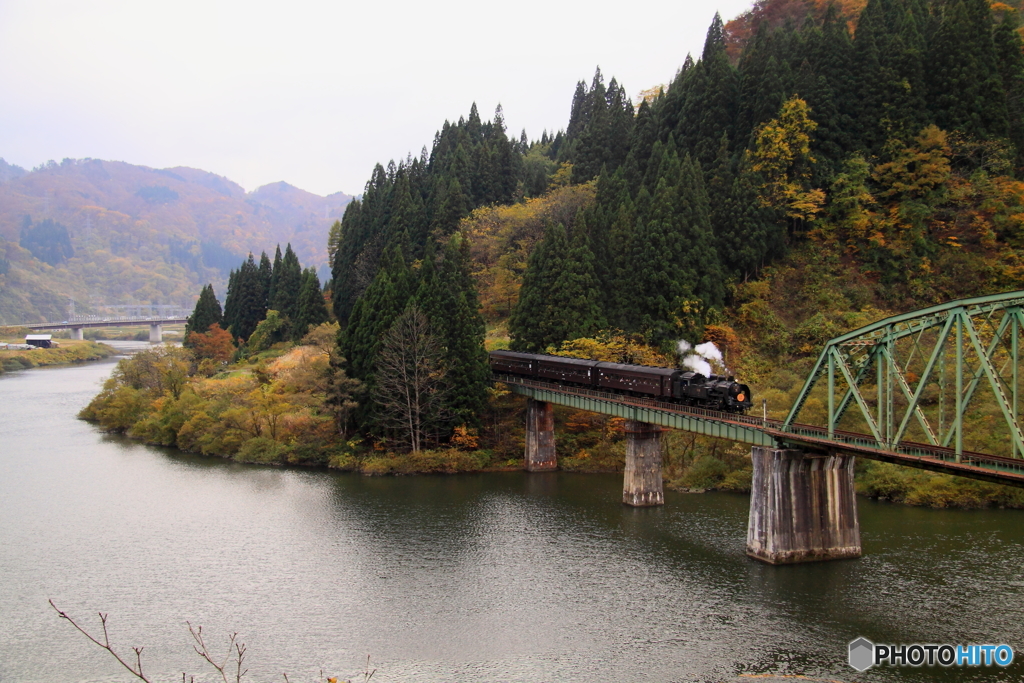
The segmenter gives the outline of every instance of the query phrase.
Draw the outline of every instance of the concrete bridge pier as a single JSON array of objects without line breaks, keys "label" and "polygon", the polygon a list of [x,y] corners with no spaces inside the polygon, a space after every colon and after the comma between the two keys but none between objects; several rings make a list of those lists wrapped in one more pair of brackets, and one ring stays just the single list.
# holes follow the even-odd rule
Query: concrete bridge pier
[{"label": "concrete bridge pier", "polygon": [[756,559],[772,564],[784,564],[860,557],[861,548],[854,482],[854,457],[849,455],[821,454],[792,449],[782,449],[756,446],[752,448],[753,474],[746,554]]},{"label": "concrete bridge pier", "polygon": [[150,324],[149,343],[162,343],[162,324]]},{"label": "concrete bridge pier", "polygon": [[70,339],[75,340],[84,340],[83,327],[73,327],[69,329]]},{"label": "concrete bridge pier", "polygon": [[639,421],[627,420],[625,424],[626,444],[626,453],[623,490],[623,504],[639,507],[664,505],[662,470],[661,436],[662,430],[659,426]]},{"label": "concrete bridge pier", "polygon": [[557,466],[554,433],[554,423],[553,404],[528,397],[527,404],[526,427],[525,463],[527,472],[538,472],[555,470]]}]

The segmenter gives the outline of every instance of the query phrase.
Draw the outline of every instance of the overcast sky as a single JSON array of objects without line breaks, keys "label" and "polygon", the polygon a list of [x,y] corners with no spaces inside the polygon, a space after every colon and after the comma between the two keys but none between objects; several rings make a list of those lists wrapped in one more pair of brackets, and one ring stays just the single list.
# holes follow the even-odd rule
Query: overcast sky
[{"label": "overcast sky", "polygon": [[446,119],[457,121],[475,100],[485,121],[500,101],[510,133],[526,128],[529,138],[566,126],[575,82],[590,79],[599,64],[607,81],[615,75],[634,99],[639,91],[670,80],[689,51],[698,56],[715,10],[727,21],[752,5],[749,0],[630,2],[527,0],[511,3],[441,0],[437,2],[275,2],[44,0],[0,0],[0,157],[26,168],[67,157],[118,160],[159,168],[187,165],[223,175],[249,189],[281,180],[322,195],[338,191],[360,194],[374,164],[420,151]]}]

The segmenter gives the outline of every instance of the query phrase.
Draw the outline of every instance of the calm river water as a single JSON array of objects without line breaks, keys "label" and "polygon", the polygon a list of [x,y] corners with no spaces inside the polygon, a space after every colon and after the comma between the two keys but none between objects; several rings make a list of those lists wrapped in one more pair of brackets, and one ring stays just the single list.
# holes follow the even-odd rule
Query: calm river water
[{"label": "calm river water", "polygon": [[[788,567],[767,567],[743,555],[748,503],[744,496],[667,494],[664,508],[639,510],[622,507],[620,476],[509,473],[444,477],[367,478],[340,473],[249,467],[142,445],[107,435],[74,417],[113,368],[110,362],[3,374],[0,386],[0,681],[128,681],[131,677],[52,612],[48,598],[95,629],[97,610],[108,612],[115,644],[145,646],[144,663],[156,680],[179,681],[183,670],[213,680],[192,650],[185,622],[199,623],[220,649],[232,630],[249,646],[250,681],[313,681],[320,672],[354,678],[370,654],[378,681],[731,681],[762,673],[846,680],[1024,680],[1024,514],[1017,511],[931,511],[860,500],[864,555],[861,560]],[[1010,670],[873,669],[859,675],[845,664],[847,642],[861,635],[880,643],[1010,643],[1019,654]]]}]

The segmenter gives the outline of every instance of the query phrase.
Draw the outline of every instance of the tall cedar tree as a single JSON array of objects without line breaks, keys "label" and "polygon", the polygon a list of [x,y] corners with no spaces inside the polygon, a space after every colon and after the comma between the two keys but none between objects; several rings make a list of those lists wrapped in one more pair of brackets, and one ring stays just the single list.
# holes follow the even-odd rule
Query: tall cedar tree
[{"label": "tall cedar tree", "polygon": [[449,240],[444,251],[444,258],[436,281],[442,289],[433,296],[434,301],[442,300],[444,308],[430,316],[431,326],[441,338],[447,375],[446,413],[454,425],[479,426],[479,416],[486,404],[486,389],[490,371],[487,353],[484,347],[485,323],[480,313],[479,298],[472,275],[468,241],[459,233],[455,233]]},{"label": "tall cedar tree", "polygon": [[234,337],[247,340],[267,312],[266,289],[258,267],[251,252],[247,259],[237,271],[233,271],[229,279],[228,292],[226,298],[224,319]]},{"label": "tall cedar tree", "polygon": [[271,262],[265,252],[262,251],[259,268],[259,278],[263,292],[264,305],[268,308],[271,300],[269,295],[271,288],[273,276],[273,270]]},{"label": "tall cedar tree", "polygon": [[564,144],[559,151],[560,160],[573,164],[573,182],[585,182],[605,172],[612,172],[622,164],[629,150],[629,141],[634,121],[633,106],[625,91],[614,78],[606,88],[601,71],[597,68],[590,89],[579,83]]},{"label": "tall cedar tree", "polygon": [[934,122],[943,130],[958,130],[971,136],[984,139],[1005,136],[1008,127],[1005,95],[1003,91],[996,59],[996,47],[992,36],[993,22],[988,2],[984,0],[952,0],[932,8],[942,15],[936,33],[930,42],[928,55],[930,96],[933,107]]},{"label": "tall cedar tree", "polygon": [[341,351],[343,356],[348,359],[353,377],[363,381],[372,392],[374,368],[381,338],[406,306],[412,291],[413,281],[412,275],[407,266],[400,245],[393,245],[385,255],[380,268],[370,285],[356,303],[347,326],[341,335]]},{"label": "tall cedar tree", "polygon": [[568,239],[563,224],[548,224],[542,239],[530,254],[518,300],[508,322],[512,350],[518,351],[542,351],[550,345],[560,343],[565,319],[571,312],[560,310],[552,305],[551,294],[554,290],[568,250]]},{"label": "tall cedar tree", "polygon": [[189,339],[190,333],[195,332],[201,334],[205,333],[213,324],[223,325],[224,321],[221,306],[215,295],[212,284],[207,284],[202,290],[193,312],[186,322],[184,346],[190,346]]},{"label": "tall cedar tree", "polygon": [[431,238],[446,240],[457,228],[459,220],[481,205],[510,203],[517,198],[523,177],[523,149],[506,134],[500,106],[491,122],[483,122],[474,103],[468,117],[453,124],[447,121],[436,135],[429,155],[425,148],[419,156],[375,168],[361,198],[349,203],[342,219],[332,263],[332,303],[336,317],[343,326],[348,322],[357,301],[372,283],[386,251],[394,244],[403,244],[404,258],[414,261],[421,258]]},{"label": "tall cedar tree", "polygon": [[286,247],[281,263],[280,272],[275,272],[275,296],[268,307],[278,311],[290,324],[295,321],[298,314],[298,298],[302,283],[302,270],[299,262],[289,243]]},{"label": "tall cedar tree", "polygon": [[320,281],[314,268],[310,267],[303,272],[302,282],[297,301],[297,313],[292,324],[292,339],[296,341],[300,340],[309,332],[310,328],[328,322],[329,318],[326,306],[320,286]]},{"label": "tall cedar tree", "polygon": [[277,282],[281,272],[282,266],[282,254],[278,243],[275,250],[275,256],[272,265],[272,269],[270,283],[268,290],[268,306],[275,302],[277,287]]}]

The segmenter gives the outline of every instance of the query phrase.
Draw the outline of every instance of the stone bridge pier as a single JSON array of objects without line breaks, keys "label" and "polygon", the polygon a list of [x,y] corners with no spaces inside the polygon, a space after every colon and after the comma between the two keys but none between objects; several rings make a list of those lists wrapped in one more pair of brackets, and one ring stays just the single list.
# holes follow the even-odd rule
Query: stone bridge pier
[{"label": "stone bridge pier", "polygon": [[[862,553],[854,481],[854,456],[833,451],[822,452],[755,445],[752,449],[753,474],[746,551],[750,557],[771,564],[789,564],[860,557]],[[636,508],[664,505],[662,470],[662,426],[627,418],[625,425],[626,448],[622,503]],[[527,400],[525,463],[528,472],[543,472],[557,469],[554,429],[553,403],[531,398]]]},{"label": "stone bridge pier", "polygon": [[631,420],[625,422],[626,452],[623,488],[623,503],[635,507],[643,507],[664,505],[662,470],[661,427],[648,423]]},{"label": "stone bridge pier", "polygon": [[162,343],[162,324],[150,324],[149,341],[151,343]]},{"label": "stone bridge pier", "polygon": [[557,469],[557,465],[554,434],[554,423],[553,404],[528,397],[527,402],[526,427],[525,465],[527,472],[536,472],[551,471]]},{"label": "stone bridge pier", "polygon": [[[641,507],[664,505],[662,473],[661,427],[643,422],[627,420],[625,425],[626,443],[626,457],[623,486],[623,504]],[[528,398],[526,417],[525,467],[528,472],[543,472],[557,469],[553,407],[551,403]]]},{"label": "stone bridge pier", "polygon": [[854,456],[754,446],[752,450],[753,474],[746,552],[752,557],[771,564],[785,564],[824,560],[855,558],[862,554],[854,482]]},{"label": "stone bridge pier", "polygon": [[72,327],[68,329],[70,334],[70,339],[75,340],[84,340],[83,327]]}]

